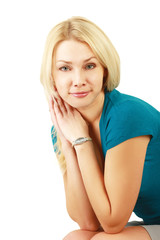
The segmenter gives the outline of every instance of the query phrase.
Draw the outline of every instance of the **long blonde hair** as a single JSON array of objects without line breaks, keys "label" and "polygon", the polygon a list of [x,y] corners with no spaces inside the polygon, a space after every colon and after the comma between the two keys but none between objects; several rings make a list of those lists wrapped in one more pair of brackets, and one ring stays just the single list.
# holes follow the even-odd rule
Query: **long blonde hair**
[{"label": "long blonde hair", "polygon": [[[98,60],[107,72],[107,74],[104,78],[103,86],[107,91],[111,91],[119,85],[120,77],[120,60],[116,50],[109,39],[106,35],[97,25],[83,17],[73,17],[60,23],[55,26],[49,33],[47,38],[43,56],[41,68],[41,72],[40,79],[43,86],[48,102],[50,96],[56,95],[54,88],[54,77],[52,71],[54,50],[60,42],[70,39],[74,39],[81,42],[87,43],[91,49]],[[62,173],[65,173],[66,169],[65,158],[62,152],[61,148],[61,144],[60,140],[56,134],[57,142],[56,142],[54,147],[57,149],[56,154]],[[56,133],[54,129],[54,135]]]}]

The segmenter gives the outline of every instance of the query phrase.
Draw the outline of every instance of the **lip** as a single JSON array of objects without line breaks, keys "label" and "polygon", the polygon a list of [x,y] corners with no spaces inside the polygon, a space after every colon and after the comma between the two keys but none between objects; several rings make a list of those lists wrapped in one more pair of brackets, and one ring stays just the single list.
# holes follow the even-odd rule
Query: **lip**
[{"label": "lip", "polygon": [[87,92],[79,92],[71,93],[71,95],[78,98],[82,98],[87,96],[90,92],[89,91]]}]

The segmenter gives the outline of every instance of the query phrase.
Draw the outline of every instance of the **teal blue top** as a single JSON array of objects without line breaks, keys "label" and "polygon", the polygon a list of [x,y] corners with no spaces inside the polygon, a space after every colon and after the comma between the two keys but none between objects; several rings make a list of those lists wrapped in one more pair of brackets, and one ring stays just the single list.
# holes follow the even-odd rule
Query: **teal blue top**
[{"label": "teal blue top", "polygon": [[[101,140],[103,152],[104,157],[105,157],[107,150],[131,138],[144,135],[150,135],[152,136],[147,149],[144,165],[142,181],[140,190],[138,198],[134,209],[134,213],[138,216],[143,219],[145,224],[160,224],[160,112],[147,103],[137,98],[127,95],[123,94],[116,90],[111,91],[113,92],[106,92],[105,97],[103,109],[100,121],[100,130]],[[57,135],[56,131],[53,126],[51,130],[52,142],[54,147],[54,151],[58,154],[60,154],[60,151],[57,145]]]},{"label": "teal blue top", "polygon": [[103,153],[105,158],[107,150],[112,148],[117,145],[131,138],[144,135],[151,135],[151,139],[148,145],[145,160],[142,180],[139,195],[134,209],[134,213],[139,217],[142,218],[145,224],[160,224],[160,112],[147,103],[135,97],[123,94],[116,90],[111,91],[113,92],[105,92],[105,99],[102,113],[100,121],[100,131]]}]

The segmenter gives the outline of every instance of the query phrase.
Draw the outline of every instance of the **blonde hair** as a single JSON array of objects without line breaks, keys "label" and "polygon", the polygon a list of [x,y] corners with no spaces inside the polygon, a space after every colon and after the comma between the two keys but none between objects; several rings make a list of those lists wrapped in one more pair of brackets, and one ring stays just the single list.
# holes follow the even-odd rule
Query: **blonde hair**
[{"label": "blonde hair", "polygon": [[[109,39],[106,35],[97,25],[83,17],[73,17],[60,23],[55,26],[49,33],[47,38],[41,66],[41,73],[40,77],[42,85],[44,86],[44,90],[48,101],[50,96],[56,95],[54,88],[54,80],[53,82],[54,77],[52,72],[53,60],[54,51],[59,43],[65,40],[74,39],[81,42],[87,43],[100,63],[106,70],[107,74],[104,78],[103,86],[107,91],[111,91],[116,88],[119,84],[120,78],[120,60],[116,50]],[[61,150],[61,145],[60,140],[57,135],[56,149],[58,145],[58,150],[56,154],[62,171],[65,172],[66,168],[65,162],[65,158]]]}]

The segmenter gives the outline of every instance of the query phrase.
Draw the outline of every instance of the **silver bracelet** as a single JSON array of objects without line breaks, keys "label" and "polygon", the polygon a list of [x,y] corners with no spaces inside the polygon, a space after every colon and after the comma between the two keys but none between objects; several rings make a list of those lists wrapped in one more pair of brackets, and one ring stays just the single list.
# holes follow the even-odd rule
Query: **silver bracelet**
[{"label": "silver bracelet", "polygon": [[92,139],[87,137],[83,137],[79,138],[72,142],[72,147],[76,146],[74,145],[79,145],[84,143],[88,141],[92,141]]}]

